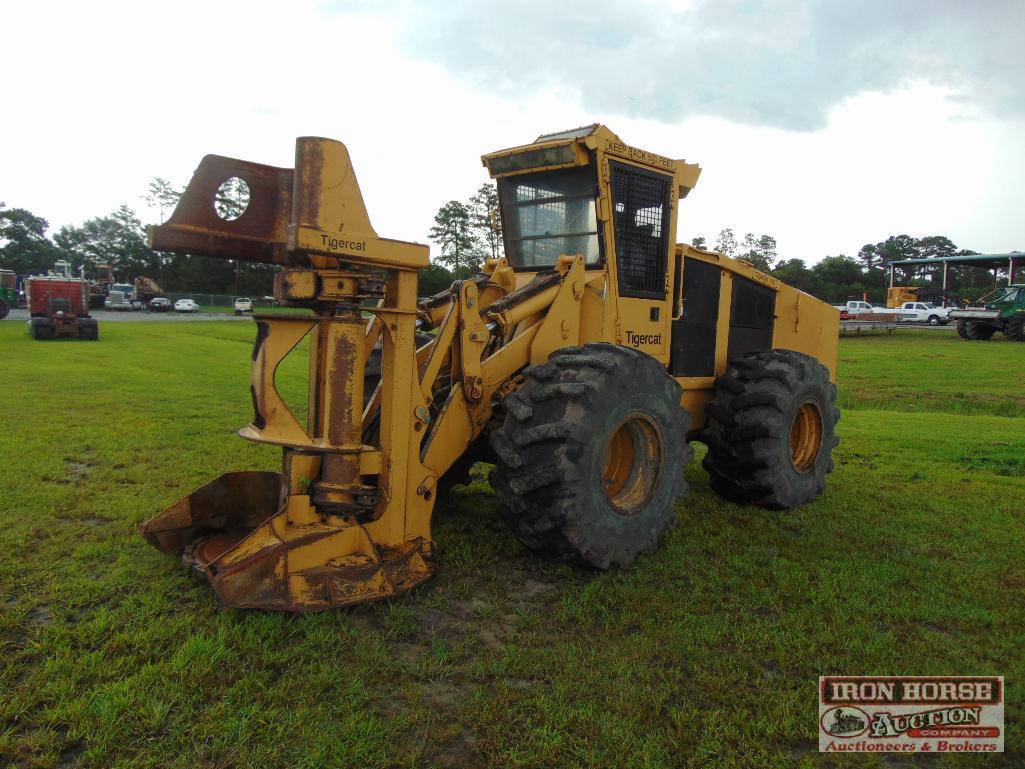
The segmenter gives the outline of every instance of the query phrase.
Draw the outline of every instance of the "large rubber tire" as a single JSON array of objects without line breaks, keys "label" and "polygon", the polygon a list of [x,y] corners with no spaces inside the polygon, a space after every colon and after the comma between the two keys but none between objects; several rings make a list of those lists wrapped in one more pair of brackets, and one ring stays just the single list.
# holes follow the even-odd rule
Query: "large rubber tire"
[{"label": "large rubber tire", "polygon": [[79,327],[79,336],[81,340],[95,341],[99,339],[98,328],[98,323],[94,320],[89,319],[92,321],[83,323]]},{"label": "large rubber tire", "polygon": [[6,318],[10,310],[10,306],[8,302],[4,299],[0,298],[0,319]]},{"label": "large rubber tire", "polygon": [[507,413],[502,425],[490,435],[497,463],[489,479],[501,503],[501,513],[518,538],[528,547],[551,560],[578,562],[603,569],[630,564],[641,553],[654,552],[662,534],[676,524],[675,502],[688,492],[683,471],[694,455],[686,439],[691,417],[681,405],[681,388],[658,361],[636,350],[602,342],[557,350],[547,363],[525,369],[525,384],[502,401]]},{"label": "large rubber tire", "polygon": [[39,317],[30,319],[30,329],[32,337],[36,340],[52,340],[54,336],[54,330],[53,325],[48,318]]},{"label": "large rubber tire", "polygon": [[995,327],[985,323],[963,319],[958,320],[958,333],[960,337],[967,340],[980,341],[989,340],[996,331]]},{"label": "large rubber tire", "polygon": [[701,438],[710,448],[702,464],[710,476],[710,485],[719,495],[733,502],[757,505],[771,509],[788,509],[810,502],[823,492],[826,475],[833,470],[832,450],[839,442],[834,430],[841,414],[835,406],[836,388],[829,380],[828,370],[812,357],[789,350],[756,351],[731,361],[725,374],[716,381],[713,402],[706,407],[706,424]]},{"label": "large rubber tire", "polygon": [[1021,342],[1025,342],[1025,313],[1019,313],[1008,319],[1004,326],[1004,334],[1010,339]]}]

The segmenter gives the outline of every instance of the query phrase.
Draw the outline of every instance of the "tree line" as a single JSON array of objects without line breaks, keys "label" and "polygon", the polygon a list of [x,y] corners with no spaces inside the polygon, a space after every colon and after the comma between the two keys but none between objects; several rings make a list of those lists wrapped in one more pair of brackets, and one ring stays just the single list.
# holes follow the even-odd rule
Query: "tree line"
[{"label": "tree line", "polygon": [[[68,261],[77,275],[82,269],[89,278],[103,277],[108,265],[117,281],[129,281],[141,275],[155,280],[164,292],[245,295],[261,297],[272,293],[274,266],[225,260],[205,256],[159,252],[149,248],[144,224],[137,213],[127,205],[122,205],[112,213],[87,220],[79,225],[65,225],[51,235],[48,220],[23,208],[10,208],[0,201],[0,266],[21,275],[46,273],[59,260]],[[162,178],[155,178],[147,188],[146,205],[156,217],[152,224],[162,223],[172,212],[183,192]],[[237,218],[245,208],[247,191],[237,183],[222,188],[215,203],[219,213],[226,218]]]},{"label": "tree line", "polygon": [[[144,226],[137,213],[124,204],[108,215],[92,218],[79,225],[65,225],[50,236],[48,220],[22,208],[10,208],[0,201],[0,266],[21,275],[47,272],[59,258],[68,261],[76,272],[84,265],[87,276],[96,277],[102,265],[110,265],[119,281],[146,275],[157,281],[165,292],[265,296],[272,293],[274,266],[231,261],[207,257],[156,252],[148,247]],[[903,233],[861,247],[855,256],[831,255],[810,266],[802,259],[780,257],[776,239],[768,234],[747,233],[740,239],[731,227],[719,231],[713,250],[751,262],[755,267],[799,289],[831,303],[865,295],[878,304],[885,300],[889,263],[897,260],[971,254],[977,252],[959,248],[946,236],[934,235],[918,238]],[[438,209],[428,235],[438,247],[430,267],[421,271],[419,292],[423,297],[446,289],[453,280],[476,274],[485,259],[502,255],[502,228],[498,212],[498,192],[494,183],[486,183],[465,201],[450,200]],[[153,223],[162,223],[171,213],[184,191],[157,177],[149,185],[145,199]],[[966,266],[951,266],[951,289],[966,298],[975,298],[993,285],[993,276],[986,271]],[[246,208],[248,191],[243,184],[223,187],[215,200],[219,214],[227,219],[236,218]],[[694,247],[709,248],[705,236],[693,238]],[[930,285],[928,280],[918,279],[914,285]]]},{"label": "tree line", "polygon": [[[854,257],[843,254],[827,256],[809,267],[803,259],[779,257],[775,237],[748,233],[740,241],[731,228],[724,228],[718,235],[713,250],[750,262],[757,268],[788,284],[830,303],[837,303],[867,295],[872,302],[881,304],[885,302],[889,279],[889,263],[898,260],[976,254],[973,250],[958,248],[947,236],[933,235],[918,238],[905,234],[891,236],[879,242],[864,244]],[[949,292],[973,300],[993,286],[993,277],[988,271],[965,265],[951,265]],[[938,291],[941,285],[938,268],[934,268],[928,277],[921,273],[915,280],[899,279],[897,284],[926,286]],[[707,248],[706,238],[699,236],[691,241],[696,248]],[[1006,274],[998,270],[998,276],[1006,278]]]}]

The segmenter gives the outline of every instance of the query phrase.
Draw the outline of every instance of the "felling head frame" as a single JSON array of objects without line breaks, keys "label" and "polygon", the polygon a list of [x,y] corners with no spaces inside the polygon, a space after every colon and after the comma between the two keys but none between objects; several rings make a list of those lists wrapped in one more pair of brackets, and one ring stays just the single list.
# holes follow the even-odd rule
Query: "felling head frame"
[{"label": "felling head frame", "polygon": [[[418,433],[427,424],[412,413],[429,414],[422,400],[413,396],[415,372],[416,271],[428,264],[427,246],[379,238],[370,223],[345,146],[328,139],[304,138],[297,141],[294,171],[208,155],[200,165],[169,222],[151,231],[152,248],[282,265],[274,286],[278,299],[291,306],[311,308],[313,315],[259,316],[252,371],[253,422],[239,432],[249,440],[280,445],[284,453],[282,473],[228,473],[201,488],[142,526],[142,534],[161,549],[182,552],[186,561],[209,578],[225,605],[291,609],[316,609],[385,597],[423,581],[430,575],[429,505],[421,516],[406,498],[408,489],[433,488],[434,475],[420,463]],[[305,426],[290,412],[274,384],[277,365],[306,335],[310,337],[309,408]],[[250,189],[249,205],[237,220],[224,220],[213,205],[218,188],[231,177],[241,178]],[[367,409],[384,418],[364,429],[364,370],[377,341],[386,376]]]}]

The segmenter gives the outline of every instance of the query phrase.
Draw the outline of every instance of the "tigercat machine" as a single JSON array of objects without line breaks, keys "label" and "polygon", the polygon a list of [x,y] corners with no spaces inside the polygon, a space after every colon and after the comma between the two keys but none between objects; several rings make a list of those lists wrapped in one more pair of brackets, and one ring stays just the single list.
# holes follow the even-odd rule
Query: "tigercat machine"
[{"label": "tigercat machine", "polygon": [[[688,492],[683,471],[693,456],[689,438],[709,444],[705,464],[714,490],[729,500],[779,509],[800,505],[821,494],[836,440],[835,375],[839,317],[837,310],[760,272],[748,263],[673,242],[680,202],[697,184],[700,167],[628,146],[604,126],[592,125],[482,157],[498,186],[506,257],[487,260],[480,274],[422,302],[417,300],[417,271],[428,265],[428,247],[379,237],[371,225],[346,147],[328,138],[298,138],[294,169],[275,168],[217,156],[203,158],[171,219],[151,232],[152,248],[280,265],[274,293],[284,305],[313,310],[311,315],[257,315],[251,386],[254,415],[241,437],[283,447],[281,472],[228,472],[140,526],[147,539],[207,577],[224,606],[316,611],[394,596],[429,579],[436,566],[430,523],[436,499],[478,459],[496,464],[490,478],[507,521],[522,542],[545,557],[611,569],[654,549],[676,518],[675,504]],[[289,411],[275,385],[276,367],[304,337],[309,337],[309,409],[304,424]],[[220,219],[213,204],[218,187],[235,176],[250,187],[249,207],[235,220]]]}]

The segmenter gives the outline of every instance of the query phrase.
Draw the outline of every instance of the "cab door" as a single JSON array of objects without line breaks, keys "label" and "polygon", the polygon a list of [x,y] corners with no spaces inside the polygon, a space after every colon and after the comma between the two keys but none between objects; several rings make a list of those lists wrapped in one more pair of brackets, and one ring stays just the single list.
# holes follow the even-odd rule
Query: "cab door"
[{"label": "cab door", "polygon": [[664,362],[668,361],[671,312],[669,297],[669,252],[673,238],[675,200],[673,177],[610,159],[608,164],[617,292],[619,297],[617,335],[620,344],[638,349]]}]

